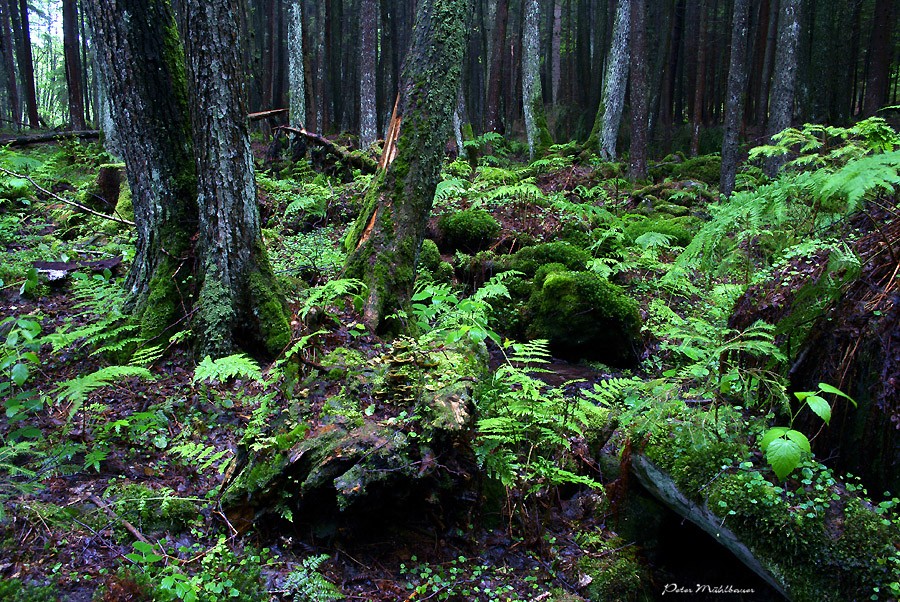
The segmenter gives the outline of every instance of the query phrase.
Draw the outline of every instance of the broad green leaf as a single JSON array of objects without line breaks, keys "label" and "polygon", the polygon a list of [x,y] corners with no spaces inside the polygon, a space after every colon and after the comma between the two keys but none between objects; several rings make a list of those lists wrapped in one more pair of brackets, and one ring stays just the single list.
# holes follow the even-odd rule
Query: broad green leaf
[{"label": "broad green leaf", "polygon": [[835,387],[826,383],[818,383],[818,386],[821,391],[827,393],[831,393],[847,399],[855,406],[858,405],[856,401],[848,395]]},{"label": "broad green leaf", "polygon": [[802,402],[809,396],[814,394],[814,392],[810,391],[805,391],[801,392],[797,391],[799,392],[794,392],[795,397],[800,401]]},{"label": "broad green leaf", "polygon": [[12,368],[11,373],[11,377],[13,381],[17,386],[21,387],[27,380],[29,376],[29,371],[27,365],[20,363],[16,363]]},{"label": "broad green leaf", "polygon": [[791,440],[780,438],[776,438],[768,446],[766,452],[766,457],[768,462],[772,467],[776,475],[780,480],[784,480],[798,465],[802,456],[801,451],[797,444]]},{"label": "broad green leaf", "polygon": [[806,453],[810,453],[811,451],[810,443],[807,437],[801,432],[794,430],[789,430],[785,433],[785,437],[796,443],[801,450]]},{"label": "broad green leaf", "polygon": [[810,395],[805,400],[809,408],[827,424],[829,424],[831,416],[831,408],[828,402],[824,399],[816,395]]},{"label": "broad green leaf", "polygon": [[766,451],[770,443],[777,438],[782,437],[789,429],[786,427],[773,427],[766,432],[760,442],[760,450]]}]

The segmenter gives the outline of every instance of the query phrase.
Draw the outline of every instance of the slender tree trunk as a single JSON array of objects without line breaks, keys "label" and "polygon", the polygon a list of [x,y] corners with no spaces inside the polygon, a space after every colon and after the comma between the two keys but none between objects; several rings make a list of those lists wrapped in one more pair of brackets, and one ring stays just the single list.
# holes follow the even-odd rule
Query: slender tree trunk
[{"label": "slender tree trunk", "polygon": [[525,0],[525,8],[522,56],[522,92],[525,126],[530,155],[532,158],[541,153],[552,144],[544,115],[544,111],[540,75],[540,33],[539,29],[540,19],[538,0]]},{"label": "slender tree trunk", "polygon": [[306,98],[305,89],[306,83],[304,59],[303,32],[303,17],[301,7],[302,0],[291,0],[288,9],[288,56],[289,122],[291,126],[297,128],[306,127]]},{"label": "slender tree trunk", "polygon": [[630,69],[631,73],[630,88],[631,116],[630,166],[629,173],[632,180],[641,180],[647,178],[647,152],[649,123],[648,56],[647,37],[646,0],[631,0],[631,46]]},{"label": "slender tree trunk", "polygon": [[195,166],[193,160],[182,49],[176,32],[173,11],[166,0],[117,0],[108,2],[91,1],[84,4],[91,26],[101,79],[106,85],[120,144],[132,195],[137,235],[135,256],[126,283],[134,313],[142,325],[142,334],[148,338],[156,337],[188,313],[191,293],[192,251],[191,237],[196,228],[197,219]]},{"label": "slender tree trunk", "polygon": [[9,101],[10,116],[14,127],[18,128],[22,117],[15,67],[13,47],[13,32],[10,25],[10,7],[6,0],[0,0],[0,58],[2,58],[5,77],[5,84]]},{"label": "slender tree trunk", "polygon": [[413,290],[416,262],[427,224],[456,105],[465,38],[464,24],[467,0],[419,0],[412,44],[405,63],[397,111],[392,123],[400,127],[399,139],[388,134],[377,180],[367,196],[365,207],[347,238],[349,253],[345,275],[362,279],[369,287],[363,315],[368,325],[381,332],[399,331],[403,325],[388,316],[408,306]]},{"label": "slender tree trunk", "polygon": [[82,88],[82,67],[80,53],[77,6],[76,0],[63,0],[62,7],[63,11],[63,38],[65,61],[65,67],[68,96],[68,104],[70,116],[70,124],[75,129],[85,129],[84,106],[84,96]]},{"label": "slender tree trunk", "polygon": [[863,107],[863,116],[873,115],[883,106],[887,104],[889,95],[890,70],[893,57],[893,48],[892,39],[894,17],[900,10],[895,7],[896,0],[876,0],[874,12],[873,26],[868,48],[869,68]]},{"label": "slender tree trunk", "polygon": [[612,41],[607,59],[606,70],[603,93],[592,133],[588,143],[593,148],[595,139],[600,156],[606,160],[616,160],[616,144],[624,103],[629,66],[630,8],[631,0],[618,0],[615,16]]},{"label": "slender tree trunk", "polygon": [[290,341],[290,328],[282,305],[283,301],[267,257],[260,230],[256,186],[248,132],[246,76],[242,69],[244,32],[241,26],[244,2],[240,0],[189,0],[182,22],[191,107],[191,125],[196,161],[199,216],[199,238],[196,250],[196,271],[200,285],[194,331],[201,336],[201,352],[217,356],[233,352],[240,345],[250,343],[272,354],[282,351]]},{"label": "slender tree trunk", "polygon": [[553,7],[553,16],[551,36],[551,59],[550,63],[551,69],[551,104],[560,105],[561,58],[562,16],[562,0],[554,0]]},{"label": "slender tree trunk", "polygon": [[500,99],[501,85],[504,75],[502,71],[503,58],[506,50],[506,41],[509,0],[498,0],[494,25],[492,49],[485,112],[485,131],[502,132],[503,126],[500,117]]},{"label": "slender tree trunk", "polygon": [[33,128],[39,127],[40,123],[35,83],[30,30],[28,15],[27,0],[19,0],[18,13],[13,4],[14,0],[10,0],[10,14],[13,19],[13,28],[18,23],[19,34],[17,38],[16,50],[19,75],[21,79],[25,101],[28,124]]},{"label": "slender tree trunk", "polygon": [[735,0],[733,10],[733,23],[731,40],[731,51],[727,91],[720,180],[720,192],[728,198],[734,189],[738,160],[738,140],[746,95],[747,79],[747,70],[746,61],[748,37],[749,0]]},{"label": "slender tree trunk", "polygon": [[698,35],[696,55],[696,71],[694,89],[691,142],[690,151],[691,156],[697,156],[699,152],[700,133],[703,122],[703,102],[705,97],[706,85],[706,50],[707,8],[705,0],[700,0],[698,8],[699,13],[698,26]]},{"label": "slender tree trunk", "polygon": [[[800,13],[802,0],[781,0],[778,28],[778,37],[768,127],[768,132],[770,136],[790,127],[792,121],[798,62],[797,58],[800,33]],[[773,178],[784,162],[784,158],[774,157],[767,160],[766,173]]]},{"label": "slender tree trunk", "polygon": [[376,52],[376,31],[378,8],[378,0],[361,0],[359,30],[360,38],[359,42],[360,102],[360,147],[364,149],[373,144],[377,137],[376,84],[377,57]]}]

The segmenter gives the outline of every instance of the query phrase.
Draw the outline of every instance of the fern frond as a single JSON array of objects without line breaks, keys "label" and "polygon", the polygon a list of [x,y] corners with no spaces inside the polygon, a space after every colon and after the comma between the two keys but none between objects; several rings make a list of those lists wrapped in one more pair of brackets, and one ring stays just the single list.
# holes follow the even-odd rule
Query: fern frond
[{"label": "fern frond", "polygon": [[198,473],[202,473],[215,465],[219,474],[223,473],[227,464],[224,459],[232,453],[228,449],[218,450],[214,447],[210,445],[206,445],[193,442],[188,442],[171,447],[168,451],[183,460],[184,464],[195,468]]},{"label": "fern frond", "polygon": [[862,198],[877,190],[881,190],[889,194],[893,192],[895,187],[900,185],[900,151],[866,156],[849,162],[835,173],[830,176],[822,188],[821,193],[824,199],[842,198],[847,200],[849,211],[855,209]]},{"label": "fern frond", "polygon": [[129,363],[135,366],[149,367],[150,366],[161,358],[166,348],[160,345],[156,345],[138,349],[133,355]]},{"label": "fern frond", "polygon": [[338,299],[348,296],[363,295],[368,288],[362,280],[352,279],[338,279],[332,280],[321,286],[310,289],[309,295],[305,301],[301,309],[300,314],[301,319],[305,319],[311,310],[317,307],[326,307],[332,304]]},{"label": "fern frond", "polygon": [[73,404],[70,410],[70,416],[76,413],[91,392],[110,385],[122,379],[131,378],[140,378],[146,380],[153,380],[153,375],[148,369],[137,366],[127,366],[115,365],[102,368],[92,373],[74,378],[63,382],[56,388],[56,398],[59,403],[68,401]]},{"label": "fern frond", "polygon": [[243,378],[262,382],[262,374],[259,365],[246,355],[241,353],[212,360],[210,356],[206,356],[196,367],[192,379],[193,383],[208,381],[223,383],[232,378]]}]

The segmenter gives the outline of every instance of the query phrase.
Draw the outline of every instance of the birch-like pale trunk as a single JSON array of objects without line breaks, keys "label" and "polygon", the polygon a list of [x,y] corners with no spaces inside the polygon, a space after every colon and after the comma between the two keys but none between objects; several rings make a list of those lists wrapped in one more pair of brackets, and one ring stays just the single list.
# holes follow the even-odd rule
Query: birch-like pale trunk
[{"label": "birch-like pale trunk", "polygon": [[376,53],[376,24],[378,12],[378,0],[360,0],[359,52],[360,106],[359,110],[360,130],[359,144],[361,149],[367,149],[374,143],[377,137],[376,73],[377,68]]},{"label": "birch-like pale trunk", "polygon": [[301,4],[302,0],[291,0],[288,9],[288,78],[289,100],[289,122],[292,127],[301,128],[306,127],[306,109],[305,78],[303,54],[303,28]]},{"label": "birch-like pale trunk", "polygon": [[630,32],[630,8],[631,0],[618,0],[614,21],[612,41],[606,64],[603,91],[588,146],[596,146],[601,157],[606,160],[614,160],[616,156],[616,143],[623,110],[630,62],[629,44]]},{"label": "birch-like pale trunk", "polygon": [[522,40],[522,96],[526,134],[529,150],[529,155],[533,158],[537,152],[547,147],[551,143],[543,112],[543,101],[540,76],[540,12],[538,0],[525,0],[525,10]]}]

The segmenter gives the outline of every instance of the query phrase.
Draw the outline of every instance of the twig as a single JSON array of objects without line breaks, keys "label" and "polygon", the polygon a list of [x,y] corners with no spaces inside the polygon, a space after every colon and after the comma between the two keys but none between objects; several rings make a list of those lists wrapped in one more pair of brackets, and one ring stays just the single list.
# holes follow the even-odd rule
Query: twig
[{"label": "twig", "polygon": [[0,171],[10,176],[27,180],[36,188],[43,193],[61,202],[69,205],[96,216],[115,222],[135,227],[135,223],[118,217],[112,216],[98,212],[78,203],[66,199],[52,192],[45,189],[39,185],[30,177],[26,175],[13,172],[4,168],[0,167]]},{"label": "twig", "polygon": [[96,496],[91,495],[87,498],[104,511],[111,519],[119,521],[136,539],[148,545],[153,545],[149,540],[128,521],[121,517],[111,508]]}]

